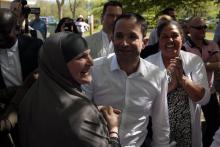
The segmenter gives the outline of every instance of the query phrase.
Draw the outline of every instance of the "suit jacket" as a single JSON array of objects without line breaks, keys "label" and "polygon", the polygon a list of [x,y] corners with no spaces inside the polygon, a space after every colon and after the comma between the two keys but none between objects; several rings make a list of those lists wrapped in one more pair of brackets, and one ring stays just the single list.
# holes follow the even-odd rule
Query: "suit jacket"
[{"label": "suit jacket", "polygon": [[91,54],[93,58],[95,58],[99,57],[98,53],[103,49],[103,44],[102,35],[102,31],[101,31],[99,32],[98,32],[90,36],[85,37],[86,40],[88,44],[88,46],[91,50]]},{"label": "suit jacket", "polygon": [[[21,35],[19,35],[18,38],[18,49],[20,58],[20,62],[21,66],[22,76],[23,80],[38,67],[38,53],[41,46],[43,42],[39,39],[34,38],[32,37]],[[0,102],[7,103],[10,101],[10,100],[14,95],[16,93],[17,87],[13,87],[7,88],[3,79],[2,73],[0,69]]]}]

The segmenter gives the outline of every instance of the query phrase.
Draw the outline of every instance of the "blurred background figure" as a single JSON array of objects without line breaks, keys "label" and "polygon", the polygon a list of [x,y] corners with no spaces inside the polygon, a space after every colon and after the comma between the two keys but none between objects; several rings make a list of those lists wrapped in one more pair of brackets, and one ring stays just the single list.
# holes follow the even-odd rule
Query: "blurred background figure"
[{"label": "blurred background figure", "polygon": [[12,144],[14,144],[18,147],[18,140],[17,119],[17,109],[19,104],[23,97],[23,94],[26,88],[24,88],[24,82],[27,77],[38,67],[38,52],[42,44],[41,40],[36,38],[21,34],[17,34],[16,29],[16,23],[17,25],[16,16],[9,9],[5,9],[1,8],[0,11],[0,147],[11,147]]},{"label": "blurred background figure", "polygon": [[16,29],[16,33],[18,34],[22,34],[30,36],[35,38],[42,39],[40,40],[44,41],[44,38],[41,32],[38,30],[33,29],[31,26],[29,26],[28,18],[30,13],[31,13],[31,10],[26,0],[13,0],[10,5],[10,9],[16,16],[17,20]]},{"label": "blurred background figure", "polygon": [[83,33],[89,30],[89,24],[86,23],[82,15],[79,15],[79,16],[76,21],[75,24],[76,25],[78,30],[81,35],[83,35]]},{"label": "blurred background figure", "polygon": [[112,108],[111,106],[100,108],[103,113],[102,116],[96,106],[82,93],[81,94],[80,84],[90,83],[92,79],[90,72],[90,68],[93,64],[89,49],[85,40],[81,35],[70,32],[60,32],[54,34],[45,41],[40,54],[39,63],[39,77],[27,93],[24,98],[19,108],[19,116],[18,120],[19,124],[20,141],[22,147],[119,147],[118,131],[119,115],[120,111]]},{"label": "blurred background figure", "polygon": [[42,20],[40,18],[40,8],[37,8],[33,10],[38,10],[33,13],[35,13],[34,16],[35,14],[35,18],[31,23],[30,21],[30,25],[33,29],[38,30],[42,33],[42,34],[45,39],[47,36],[47,27],[46,23]]},{"label": "blurred background figure", "polygon": [[174,8],[168,7],[170,8],[167,8],[160,12],[163,14],[168,15],[172,17],[172,19],[176,21],[176,12]]},{"label": "blurred background figure", "polygon": [[215,31],[214,37],[214,41],[219,45],[220,48],[220,21],[219,21]]},{"label": "blurred background figure", "polygon": [[73,20],[74,19],[72,19],[68,17],[65,17],[61,19],[58,24],[55,30],[55,33],[60,32],[68,31],[73,32],[79,34],[79,32]]},{"label": "blurred background figure", "polygon": [[114,49],[112,41],[112,37],[114,22],[117,18],[118,17],[122,14],[123,10],[122,5],[120,2],[116,1],[109,1],[104,4],[101,16],[102,29],[100,31],[93,34],[89,36],[86,36],[85,38],[88,43],[88,45],[91,50],[91,54],[93,58],[99,58],[97,57],[107,56],[115,51],[114,50]]},{"label": "blurred background figure", "polygon": [[203,147],[209,147],[211,144],[213,140],[214,133],[216,132],[220,125],[220,110],[219,103],[218,103],[216,90],[214,85],[214,81],[215,77],[214,72],[220,70],[219,66],[220,62],[216,60],[215,62],[211,61],[215,57],[214,55],[220,52],[218,45],[213,41],[209,40],[206,39],[206,35],[207,29],[206,21],[202,17],[196,16],[194,16],[189,19],[187,26],[188,25],[189,36],[187,41],[184,44],[186,52],[187,51],[198,55],[202,58],[206,68],[209,85],[211,93],[210,99],[209,103],[203,106],[202,107],[203,112],[205,119],[203,137]]},{"label": "blurred background figure", "polygon": [[163,15],[159,16],[157,23],[157,26],[151,31],[148,42],[148,45],[152,45],[157,43],[158,41],[157,31],[157,27],[161,24],[165,22],[173,20],[172,19],[172,17],[168,15],[164,14],[166,15]]}]

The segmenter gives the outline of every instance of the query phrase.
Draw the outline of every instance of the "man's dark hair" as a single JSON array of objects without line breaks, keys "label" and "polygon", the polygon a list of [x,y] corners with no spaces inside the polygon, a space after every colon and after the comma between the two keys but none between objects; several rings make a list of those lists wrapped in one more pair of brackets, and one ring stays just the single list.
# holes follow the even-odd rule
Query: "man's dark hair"
[{"label": "man's dark hair", "polygon": [[175,11],[175,9],[170,7],[167,8],[162,11],[162,14],[170,15],[169,14],[170,11]]},{"label": "man's dark hair", "polygon": [[125,13],[123,14],[116,19],[114,25],[113,30],[113,34],[114,32],[116,23],[121,19],[129,19],[134,18],[136,19],[136,23],[141,25],[141,30],[143,37],[145,37],[147,32],[147,23],[143,17],[139,14],[135,13]]},{"label": "man's dark hair", "polygon": [[164,28],[167,26],[173,25],[176,26],[180,33],[180,34],[184,40],[184,35],[183,30],[180,24],[177,22],[173,20],[169,21],[168,21],[161,24],[157,27],[157,34],[158,38],[159,38]]},{"label": "man's dark hair", "polygon": [[103,8],[102,15],[103,17],[106,11],[108,6],[115,6],[116,7],[117,6],[121,8],[122,10],[123,8],[122,7],[122,3],[121,3],[117,1],[109,1],[105,3]]},{"label": "man's dark hair", "polygon": [[8,9],[4,8],[1,8],[0,11],[0,33],[6,33],[4,34],[10,33],[13,28],[14,27],[15,27],[17,22],[16,17],[12,11]]}]

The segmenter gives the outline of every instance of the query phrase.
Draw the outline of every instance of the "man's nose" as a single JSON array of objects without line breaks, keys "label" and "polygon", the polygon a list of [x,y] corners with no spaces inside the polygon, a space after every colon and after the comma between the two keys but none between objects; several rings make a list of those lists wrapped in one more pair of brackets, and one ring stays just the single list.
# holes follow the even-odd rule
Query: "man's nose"
[{"label": "man's nose", "polygon": [[93,61],[93,57],[92,59],[91,55],[89,55],[87,61],[88,64],[92,66],[94,62]]}]

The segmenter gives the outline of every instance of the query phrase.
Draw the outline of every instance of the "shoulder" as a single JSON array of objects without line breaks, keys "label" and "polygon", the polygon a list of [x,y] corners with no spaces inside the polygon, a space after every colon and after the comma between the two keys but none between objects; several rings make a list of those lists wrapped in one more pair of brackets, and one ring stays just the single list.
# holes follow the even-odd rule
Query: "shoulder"
[{"label": "shoulder", "polygon": [[190,65],[188,64],[193,65],[195,65],[199,63],[203,63],[203,61],[201,57],[196,54],[190,52],[184,51],[181,50],[180,54],[183,62],[185,63],[183,64]]},{"label": "shoulder", "polygon": [[160,54],[161,56],[160,52],[158,52],[154,54],[149,56],[146,58],[144,59],[149,62],[154,63],[157,61],[157,62],[160,61]]},{"label": "shoulder", "polygon": [[89,36],[87,36],[84,38],[88,41],[99,38],[100,37],[101,39],[101,31],[96,33],[95,33]]},{"label": "shoulder", "polygon": [[32,37],[24,35],[19,35],[18,38],[18,47],[21,48],[29,47],[32,48],[40,48],[43,43],[42,40]]},{"label": "shoulder", "polygon": [[[147,60],[141,58],[141,62],[144,66],[144,67],[146,70],[147,76],[151,75],[149,76],[153,77],[162,76],[163,78],[164,74],[163,69],[160,69],[159,65],[155,64],[153,63],[155,62],[151,62]],[[154,56],[154,57],[149,56],[148,58],[153,58],[157,56],[155,55],[151,55]]]},{"label": "shoulder", "polygon": [[113,60],[114,57],[115,59],[115,54],[113,53],[107,56],[101,57],[94,59],[94,64],[92,68],[94,69],[92,70],[103,70],[107,68],[110,68],[112,60]]}]

